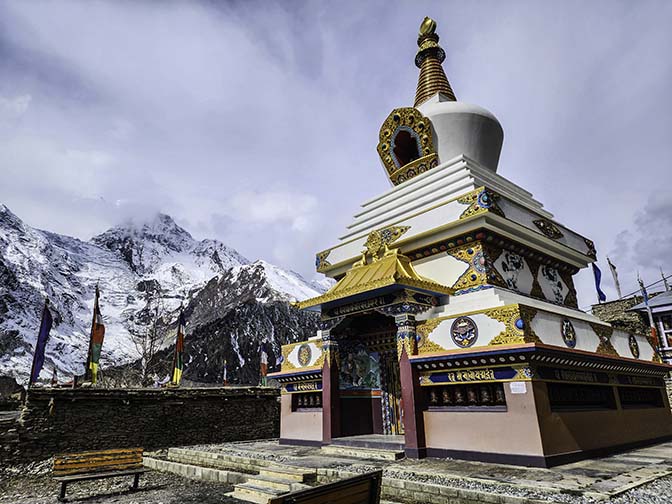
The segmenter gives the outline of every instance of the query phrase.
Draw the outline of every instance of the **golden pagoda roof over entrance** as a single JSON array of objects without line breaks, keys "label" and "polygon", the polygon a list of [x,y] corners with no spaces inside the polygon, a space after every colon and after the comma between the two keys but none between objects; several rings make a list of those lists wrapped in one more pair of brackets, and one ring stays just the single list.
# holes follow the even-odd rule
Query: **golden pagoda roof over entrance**
[{"label": "golden pagoda roof over entrance", "polygon": [[400,253],[398,248],[390,249],[384,244],[384,254],[371,254],[371,259],[367,260],[367,250],[363,253],[362,258],[358,261],[348,270],[343,278],[324,294],[298,303],[300,309],[315,307],[341,300],[369,292],[391,287],[406,288],[436,295],[448,295],[453,293],[453,289],[435,282],[418,274],[413,267],[410,258]]}]

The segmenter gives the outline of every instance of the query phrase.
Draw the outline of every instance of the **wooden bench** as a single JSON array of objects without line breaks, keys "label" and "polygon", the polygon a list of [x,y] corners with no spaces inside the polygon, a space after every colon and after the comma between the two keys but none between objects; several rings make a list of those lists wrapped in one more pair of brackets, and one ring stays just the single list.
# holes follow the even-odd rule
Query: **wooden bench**
[{"label": "wooden bench", "polygon": [[61,484],[58,501],[65,501],[66,489],[67,484],[73,482],[123,476],[134,476],[132,490],[138,490],[139,476],[147,470],[143,468],[143,448],[132,448],[128,449],[117,449],[65,454],[55,456],[53,466],[53,478]]},{"label": "wooden bench", "polygon": [[380,500],[382,480],[382,470],[369,473],[308,489],[289,493],[269,500],[268,504],[379,504]]}]

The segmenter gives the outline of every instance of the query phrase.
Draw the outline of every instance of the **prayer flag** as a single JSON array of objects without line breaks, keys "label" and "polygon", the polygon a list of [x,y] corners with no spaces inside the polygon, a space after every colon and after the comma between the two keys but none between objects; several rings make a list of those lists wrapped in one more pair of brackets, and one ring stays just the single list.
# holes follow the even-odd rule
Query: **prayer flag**
[{"label": "prayer flag", "polygon": [[594,276],[596,290],[598,298],[598,302],[602,302],[606,301],[606,294],[602,291],[600,286],[602,273],[596,263],[591,263],[592,267]]},{"label": "prayer flag", "polygon": [[53,319],[48,306],[48,300],[46,300],[43,310],[40,327],[36,344],[33,362],[29,384],[35,383],[38,379],[44,363],[46,345],[50,335],[50,330],[53,323]]},{"label": "prayer flag", "polygon": [[261,383],[264,387],[267,382],[268,358],[266,347],[266,342],[263,342],[261,346],[260,369],[261,379]]},{"label": "prayer flag", "polygon": [[609,258],[607,256],[607,260],[615,285],[615,286],[620,300],[623,296],[622,295],[619,279],[618,281],[618,274],[615,265],[611,262]]},{"label": "prayer flag", "polygon": [[91,374],[91,380],[93,384],[97,384],[97,375],[99,367],[99,362],[104,338],[105,332],[105,328],[102,315],[100,311],[99,302],[100,293],[98,286],[96,286],[93,319],[91,331],[89,357],[89,365],[88,367]]},{"label": "prayer flag", "polygon": [[174,359],[172,380],[171,383],[176,386],[180,384],[183,371],[184,362],[183,358],[184,352],[184,343],[186,323],[185,322],[183,310],[181,308],[180,312],[177,333],[175,350]]}]

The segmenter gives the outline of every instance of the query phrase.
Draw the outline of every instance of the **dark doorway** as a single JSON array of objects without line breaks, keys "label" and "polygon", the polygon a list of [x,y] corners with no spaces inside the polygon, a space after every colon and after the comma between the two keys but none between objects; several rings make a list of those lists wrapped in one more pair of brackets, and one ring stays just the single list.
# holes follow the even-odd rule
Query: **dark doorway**
[{"label": "dark doorway", "polygon": [[408,130],[400,129],[394,138],[393,143],[394,145],[393,152],[400,168],[401,167],[421,157],[419,152],[417,138],[410,132]]},{"label": "dark doorway", "polygon": [[403,434],[401,407],[401,390],[399,378],[399,369],[396,353],[396,326],[393,318],[376,313],[351,316],[339,325],[336,333],[339,344],[339,386],[341,425],[341,436],[348,436],[370,434]]}]

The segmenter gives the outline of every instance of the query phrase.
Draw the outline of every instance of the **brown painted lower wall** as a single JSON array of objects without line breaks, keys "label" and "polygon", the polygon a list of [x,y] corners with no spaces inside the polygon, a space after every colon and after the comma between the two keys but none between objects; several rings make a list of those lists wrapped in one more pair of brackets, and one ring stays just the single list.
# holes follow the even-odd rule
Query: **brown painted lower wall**
[{"label": "brown painted lower wall", "polygon": [[527,382],[525,394],[512,394],[508,384],[505,384],[505,393],[508,411],[460,412],[425,411],[424,415],[426,440],[429,456],[433,453],[438,454],[442,450],[450,450],[454,452],[467,452],[490,453],[542,457],[543,453],[542,441],[536,416],[535,397],[529,382]]},{"label": "brown painted lower wall", "polygon": [[659,408],[619,409],[595,411],[552,412],[549,403],[546,384],[542,382],[535,382],[534,388],[545,457],[565,457],[583,451],[595,452],[613,447],[637,445],[650,440],[664,439],[672,437],[672,416],[668,403]]},{"label": "brown painted lower wall", "polygon": [[308,411],[292,412],[291,394],[286,394],[281,396],[281,405],[280,409],[281,413],[280,438],[284,440],[302,440],[317,443],[321,443],[322,439],[322,412],[320,408],[314,411]]},{"label": "brown painted lower wall", "polygon": [[56,453],[126,447],[142,447],[148,450],[173,446],[278,437],[279,419],[278,389],[248,387],[242,388],[167,389],[36,389],[29,391],[17,428],[18,435],[12,446],[2,448],[2,461],[7,462],[45,459]]}]

